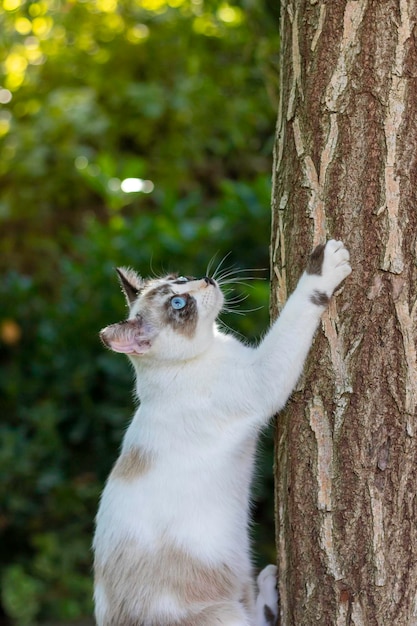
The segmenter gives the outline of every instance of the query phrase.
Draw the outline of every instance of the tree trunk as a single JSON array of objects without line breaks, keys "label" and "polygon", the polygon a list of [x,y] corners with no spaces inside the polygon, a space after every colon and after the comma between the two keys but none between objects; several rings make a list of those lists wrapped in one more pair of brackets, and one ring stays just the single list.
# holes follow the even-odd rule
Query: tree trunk
[{"label": "tree trunk", "polygon": [[280,603],[280,624],[298,626],[412,626],[417,626],[417,362],[416,351],[417,303],[417,0],[294,0],[281,3],[281,93],[274,166],[272,256],[273,289],[271,314],[275,317],[295,283],[313,246],[330,238],[342,239],[350,251],[353,271],[323,317],[304,375],[285,412],[278,417],[276,440],[276,504]]}]

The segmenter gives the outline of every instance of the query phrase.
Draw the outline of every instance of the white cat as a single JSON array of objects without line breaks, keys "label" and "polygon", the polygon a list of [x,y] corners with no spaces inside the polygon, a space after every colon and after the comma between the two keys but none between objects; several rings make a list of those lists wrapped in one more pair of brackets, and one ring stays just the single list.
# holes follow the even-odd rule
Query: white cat
[{"label": "white cat", "polygon": [[219,331],[215,321],[224,304],[223,294],[214,278],[193,279],[171,275],[163,278],[144,280],[131,270],[119,269],[119,276],[130,307],[129,319],[105,328],[101,333],[102,341],[114,351],[128,354],[136,372],[136,386],[140,404],[125,435],[120,455],[109,477],[101,498],[94,541],[95,561],[95,605],[97,625],[104,626],[261,626],[275,622],[277,611],[274,566],[268,566],[258,578],[259,594],[256,602],[252,574],[248,528],[250,488],[257,435],[273,415],[284,406],[299,377],[321,315],[334,290],[351,271],[348,252],[341,242],[331,241],[315,249],[306,270],[279,317],[258,347],[250,347]]}]

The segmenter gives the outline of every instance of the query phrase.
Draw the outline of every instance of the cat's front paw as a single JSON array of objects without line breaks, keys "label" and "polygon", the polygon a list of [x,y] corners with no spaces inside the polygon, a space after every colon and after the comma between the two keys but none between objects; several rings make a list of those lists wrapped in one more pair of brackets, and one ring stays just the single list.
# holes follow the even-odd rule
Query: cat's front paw
[{"label": "cat's front paw", "polygon": [[311,255],[305,272],[312,278],[314,277],[317,285],[313,292],[311,298],[314,303],[320,305],[325,305],[339,284],[351,273],[350,258],[349,252],[341,241],[329,240],[326,244],[317,246],[314,250]]}]

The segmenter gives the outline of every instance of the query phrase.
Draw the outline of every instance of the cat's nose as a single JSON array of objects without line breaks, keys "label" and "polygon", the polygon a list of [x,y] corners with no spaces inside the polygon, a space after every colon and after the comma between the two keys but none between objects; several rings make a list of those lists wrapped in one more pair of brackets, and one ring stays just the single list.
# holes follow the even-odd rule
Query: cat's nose
[{"label": "cat's nose", "polygon": [[206,282],[208,286],[209,284],[215,286],[216,283],[215,282],[212,278],[205,276],[207,277],[204,277],[205,282]]}]

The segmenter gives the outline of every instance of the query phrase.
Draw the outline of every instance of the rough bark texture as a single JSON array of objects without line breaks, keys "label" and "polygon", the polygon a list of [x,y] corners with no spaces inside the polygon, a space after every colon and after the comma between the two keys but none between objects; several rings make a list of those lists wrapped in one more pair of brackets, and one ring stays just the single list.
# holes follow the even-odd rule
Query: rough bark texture
[{"label": "rough bark texture", "polygon": [[281,625],[417,626],[417,330],[417,0],[309,0],[282,1],[282,85],[274,166],[272,262],[273,283],[272,314],[276,315],[295,283],[313,246],[331,237],[342,239],[350,250],[353,272],[324,315],[304,376],[284,413],[279,416],[276,436],[277,532]]}]

